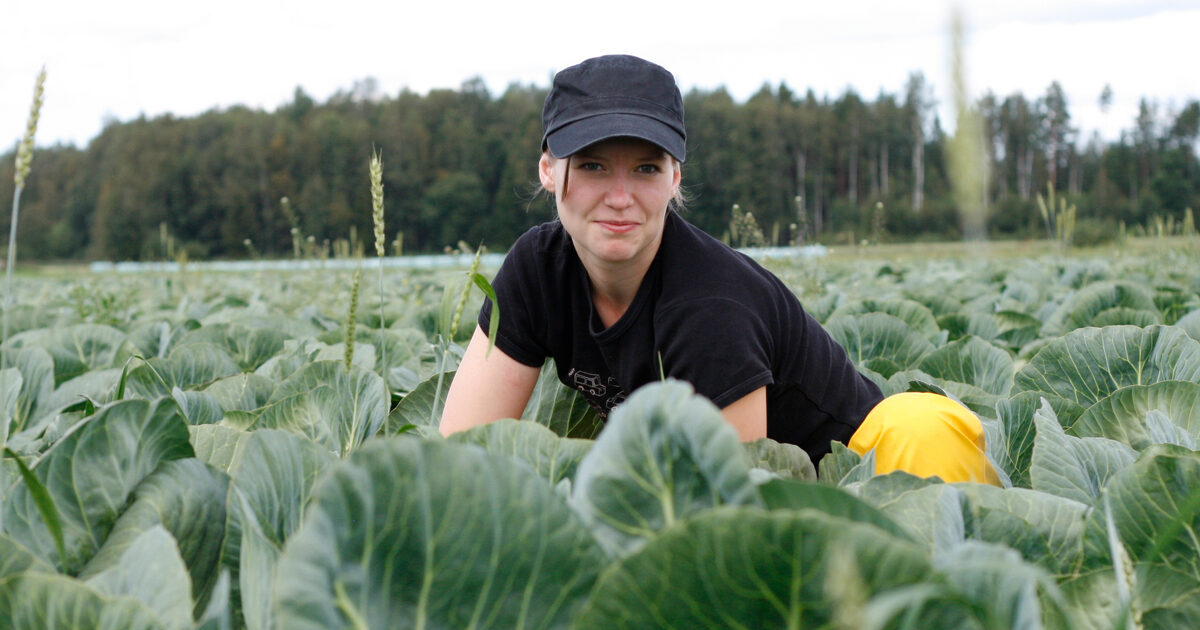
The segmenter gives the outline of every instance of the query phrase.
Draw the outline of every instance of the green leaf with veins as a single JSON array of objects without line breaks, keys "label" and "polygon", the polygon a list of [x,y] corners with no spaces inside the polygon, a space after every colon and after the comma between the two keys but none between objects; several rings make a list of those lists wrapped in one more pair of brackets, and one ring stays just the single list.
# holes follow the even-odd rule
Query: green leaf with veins
[{"label": "green leaf with veins", "polygon": [[1200,381],[1200,344],[1175,327],[1153,326],[1144,329],[1131,326],[1115,326],[1104,328],[1086,328],[1073,331],[1049,343],[1015,376],[1014,392],[1033,391],[1050,394],[1070,401],[1087,408],[1124,387],[1134,385],[1148,385],[1167,380]]},{"label": "green leaf with veins", "polygon": [[633,552],[664,528],[691,515],[722,504],[758,505],[760,501],[735,430],[710,401],[694,394],[690,384],[669,380],[643,386],[614,411],[600,436],[580,464],[575,479],[571,502],[608,552],[618,556]]},{"label": "green leaf with veins", "polygon": [[129,597],[114,597],[103,595],[78,580],[62,575],[32,572],[0,579],[0,611],[7,613],[0,616],[0,630],[165,630],[166,628],[152,611],[139,601]]},{"label": "green leaf with veins", "polygon": [[1195,438],[1200,438],[1200,383],[1169,380],[1146,385],[1133,385],[1121,388],[1089,407],[1070,428],[1076,435],[1106,437],[1123,442],[1138,450],[1142,450],[1155,443],[1176,442],[1180,439],[1177,432],[1159,423],[1146,421],[1150,412],[1158,412],[1166,417],[1175,428]]},{"label": "green leaf with veins", "polygon": [[164,463],[138,486],[132,501],[119,518],[95,555],[79,574],[82,579],[89,579],[124,563],[130,549],[147,530],[163,527],[171,536],[189,577],[188,605],[195,601],[195,613],[199,613],[206,604],[219,575],[222,549],[226,542],[226,504],[229,480],[224,473],[209,467],[193,457]]},{"label": "green leaf with veins", "polygon": [[[929,580],[931,571],[926,554],[917,545],[888,534],[872,525],[845,520],[812,509],[769,511],[741,506],[722,506],[673,525],[636,552],[624,558],[605,571],[573,627],[614,629],[777,628],[830,627],[839,606],[830,596],[831,584],[852,583],[849,592],[859,592],[864,598],[900,586]],[[846,566],[835,568],[833,558],[840,553]]]},{"label": "green leaf with veins", "polygon": [[527,464],[540,476],[553,486],[563,479],[574,477],[580,461],[592,446],[591,440],[559,437],[545,427],[537,423],[523,420],[502,419],[494,422],[478,426],[450,436],[449,440],[456,443],[474,444],[483,448],[491,454],[507,456]]},{"label": "green leaf with veins", "polygon": [[[135,488],[162,463],[193,456],[186,424],[175,402],[168,398],[153,402],[134,400],[115,403],[101,410],[92,418],[55,444],[37,463],[33,471],[52,496],[62,522],[67,562],[58,569],[74,575],[92,557],[104,542],[117,519],[124,511]],[[5,501],[3,520],[6,532],[48,561],[57,561],[54,545],[35,507],[32,495],[25,486],[18,486]]]},{"label": "green leaf with veins", "polygon": [[538,478],[528,467],[470,446],[402,437],[375,439],[329,470],[317,486],[302,525],[287,542],[279,561],[275,587],[276,625],[297,630],[353,627],[353,619],[362,619],[369,627],[508,628],[564,628],[572,620],[604,564],[603,554],[577,516],[544,480]]},{"label": "green leaf with veins", "polygon": [[1049,404],[1043,401],[1042,407],[1036,412],[1034,418],[1037,429],[1030,472],[1033,489],[1078,501],[1085,504],[1094,505],[1109,477],[1133,463],[1137,453],[1126,444],[1105,438],[1082,438],[1066,435]]},{"label": "green leaf with veins", "polygon": [[100,572],[86,579],[87,585],[108,596],[127,596],[139,601],[156,614],[166,627],[175,630],[187,630],[193,627],[192,615],[193,605],[191,590],[192,584],[174,538],[160,525],[153,525],[136,536],[123,551],[117,561]]}]

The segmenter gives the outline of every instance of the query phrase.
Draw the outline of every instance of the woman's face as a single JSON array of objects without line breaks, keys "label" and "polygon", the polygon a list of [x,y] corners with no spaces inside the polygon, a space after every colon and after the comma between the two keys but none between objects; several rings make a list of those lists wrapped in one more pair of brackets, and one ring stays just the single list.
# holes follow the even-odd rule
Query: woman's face
[{"label": "woman's face", "polygon": [[615,138],[586,147],[568,158],[555,158],[544,152],[539,164],[539,176],[543,186],[555,195],[559,218],[587,269],[649,265],[656,253],[662,236],[668,203],[676,195],[681,177],[677,163],[656,144],[633,138]]}]

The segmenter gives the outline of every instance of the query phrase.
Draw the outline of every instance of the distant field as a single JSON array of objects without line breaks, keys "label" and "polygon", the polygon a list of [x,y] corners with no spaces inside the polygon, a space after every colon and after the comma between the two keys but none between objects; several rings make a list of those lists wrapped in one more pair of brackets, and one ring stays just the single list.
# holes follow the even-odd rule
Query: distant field
[{"label": "distant field", "polygon": [[[1045,240],[1001,240],[981,242],[948,241],[872,244],[864,246],[830,246],[831,259],[838,260],[864,256],[873,258],[912,261],[933,257],[938,258],[978,257],[983,256],[1000,258],[1021,257],[1033,257],[1064,254],[1057,243]],[[1127,237],[1124,242],[1091,248],[1074,248],[1069,252],[1070,256],[1079,258],[1106,257],[1113,254],[1126,255],[1137,255],[1172,250],[1200,252],[1200,239],[1193,237],[1174,236],[1161,238]]]},{"label": "distant field", "polygon": [[[862,258],[903,261],[912,261],[927,258],[987,257],[992,258],[1031,257],[1062,254],[1059,244],[1046,240],[999,240],[982,242],[941,241],[828,246],[826,259],[832,261],[852,260]],[[1070,255],[1076,257],[1105,257],[1111,254],[1135,255],[1165,250],[1193,251],[1200,250],[1200,240],[1194,237],[1173,236],[1156,238],[1146,237],[1128,237],[1121,243],[1089,248],[1072,248]],[[25,276],[71,276],[90,271],[90,263],[66,262],[56,263],[18,262],[17,274]]]}]

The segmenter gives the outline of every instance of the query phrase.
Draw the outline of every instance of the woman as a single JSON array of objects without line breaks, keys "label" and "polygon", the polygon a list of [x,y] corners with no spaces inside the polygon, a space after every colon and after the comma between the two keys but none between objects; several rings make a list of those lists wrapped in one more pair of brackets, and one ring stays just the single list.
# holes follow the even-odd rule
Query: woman
[{"label": "woman", "polygon": [[505,417],[520,417],[547,356],[554,357],[561,381],[579,391],[603,418],[635,388],[665,376],[684,380],[717,405],[743,441],[767,437],[801,446],[815,462],[831,450],[830,440],[842,441],[861,453],[875,447],[878,473],[898,468],[922,475],[938,474],[947,480],[990,479],[978,418],[960,405],[941,396],[914,393],[884,399],[876,386],[857,372],[844,351],[802,308],[794,294],[772,273],[686,222],[676,211],[686,144],[682,99],[672,75],[662,67],[629,55],[592,58],[558,73],[545,102],[543,152],[537,166],[541,186],[555,198],[558,220],[531,229],[515,243],[493,282],[502,315],[493,351],[487,352],[491,303],[484,303],[477,328],[449,390],[441,425],[443,435]]}]

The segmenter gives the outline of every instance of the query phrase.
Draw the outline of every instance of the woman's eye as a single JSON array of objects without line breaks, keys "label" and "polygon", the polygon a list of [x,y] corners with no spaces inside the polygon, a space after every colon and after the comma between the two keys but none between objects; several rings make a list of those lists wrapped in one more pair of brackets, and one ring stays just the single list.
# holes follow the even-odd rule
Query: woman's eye
[{"label": "woman's eye", "polygon": [[653,174],[661,172],[662,170],[658,165],[654,164],[644,164],[637,167],[638,172],[646,174]]},{"label": "woman's eye", "polygon": [[578,164],[578,168],[582,170],[593,171],[597,171],[602,169],[602,167],[599,163],[595,162],[582,162]]}]

